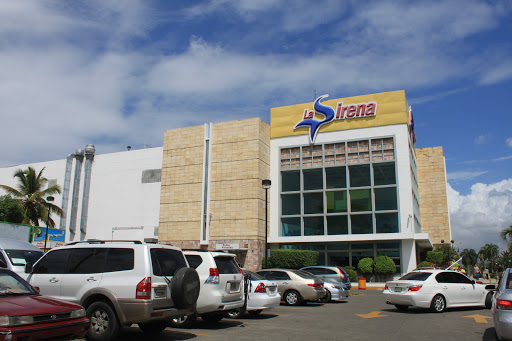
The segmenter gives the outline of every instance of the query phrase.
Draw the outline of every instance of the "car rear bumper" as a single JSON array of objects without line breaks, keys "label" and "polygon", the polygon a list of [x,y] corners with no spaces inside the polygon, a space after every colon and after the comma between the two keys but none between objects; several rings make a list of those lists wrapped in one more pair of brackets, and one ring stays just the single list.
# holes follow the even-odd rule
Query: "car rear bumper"
[{"label": "car rear bumper", "polygon": [[432,298],[421,295],[417,293],[410,292],[404,293],[394,293],[389,291],[387,292],[383,292],[385,299],[388,304],[398,305],[411,306],[421,308],[430,308]]},{"label": "car rear bumper", "polygon": [[247,311],[254,310],[258,310],[271,308],[276,307],[280,305],[281,297],[278,295],[273,296],[269,296],[264,293],[250,294],[248,298],[247,305]]},{"label": "car rear bumper", "polygon": [[334,301],[342,301],[346,300],[349,296],[349,291],[347,290],[336,289],[332,289],[332,290],[333,291],[329,290],[331,294],[331,300]]},{"label": "car rear bumper", "polygon": [[163,319],[172,318],[188,315],[195,311],[195,308],[181,309],[166,307],[156,307],[150,302],[142,300],[127,300],[119,302],[119,306],[122,313],[118,315],[122,324],[126,325],[134,323],[140,323]]}]

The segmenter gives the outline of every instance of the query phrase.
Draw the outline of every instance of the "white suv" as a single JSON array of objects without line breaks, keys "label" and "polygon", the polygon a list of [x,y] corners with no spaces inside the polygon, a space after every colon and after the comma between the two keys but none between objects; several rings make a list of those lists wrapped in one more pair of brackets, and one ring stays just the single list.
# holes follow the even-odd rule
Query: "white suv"
[{"label": "white suv", "polygon": [[244,306],[243,276],[241,270],[234,259],[236,255],[224,252],[202,251],[189,251],[185,250],[184,253],[190,266],[198,272],[201,284],[199,297],[197,301],[196,313],[178,318],[172,319],[171,326],[184,328],[189,327],[198,316],[204,320],[210,322],[215,322],[220,320],[225,316],[227,311]]},{"label": "white suv", "polygon": [[42,294],[77,303],[83,306],[92,324],[86,338],[96,340],[108,340],[116,337],[121,327],[137,323],[142,330],[149,333],[156,333],[166,329],[171,318],[187,315],[194,311],[200,287],[197,272],[189,267],[181,249],[168,245],[143,243],[139,241],[88,241],[68,244],[51,250],[32,266],[28,264],[27,269],[30,274],[27,279],[33,286],[38,287]]}]

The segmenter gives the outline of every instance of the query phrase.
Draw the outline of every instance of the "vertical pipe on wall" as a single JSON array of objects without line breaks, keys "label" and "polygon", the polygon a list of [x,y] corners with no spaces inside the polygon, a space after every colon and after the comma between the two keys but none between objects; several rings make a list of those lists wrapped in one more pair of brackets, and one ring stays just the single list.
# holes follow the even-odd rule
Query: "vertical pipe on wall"
[{"label": "vertical pipe on wall", "polygon": [[70,233],[70,240],[73,240],[76,232],[77,216],[80,186],[82,165],[83,163],[84,151],[81,149],[77,149],[75,153],[76,164],[75,165],[74,183],[73,186],[73,193],[71,209],[69,229]]},{"label": "vertical pipe on wall", "polygon": [[62,194],[62,202],[61,207],[63,211],[63,215],[60,220],[60,229],[65,229],[66,227],[67,214],[68,208],[70,186],[71,171],[73,159],[76,154],[69,154],[66,160],[66,164],[64,182]]},{"label": "vertical pipe on wall", "polygon": [[92,163],[94,157],[95,149],[94,145],[88,144],[85,148],[85,160],[86,158],[84,169],[84,186],[82,202],[81,219],[80,229],[81,233],[81,240],[84,238],[87,231],[87,223],[88,211],[89,195],[91,179],[91,175]]}]

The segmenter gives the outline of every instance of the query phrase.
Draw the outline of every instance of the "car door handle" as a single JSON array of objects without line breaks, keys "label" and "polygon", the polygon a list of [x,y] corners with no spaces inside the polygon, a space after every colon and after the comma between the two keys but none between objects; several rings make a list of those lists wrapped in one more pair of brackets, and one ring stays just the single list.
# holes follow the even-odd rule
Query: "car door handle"
[{"label": "car door handle", "polygon": [[51,278],[49,281],[49,282],[54,283],[58,282],[59,280],[56,278]]},{"label": "car door handle", "polygon": [[462,290],[466,290],[466,288],[464,287],[462,287]]},{"label": "car door handle", "polygon": [[91,277],[86,280],[89,282],[98,281],[93,277]]},{"label": "car door handle", "polygon": [[448,287],[444,286],[443,289],[448,289]]},{"label": "car door handle", "polygon": [[284,285],[288,285],[290,283],[286,282],[281,283]]}]

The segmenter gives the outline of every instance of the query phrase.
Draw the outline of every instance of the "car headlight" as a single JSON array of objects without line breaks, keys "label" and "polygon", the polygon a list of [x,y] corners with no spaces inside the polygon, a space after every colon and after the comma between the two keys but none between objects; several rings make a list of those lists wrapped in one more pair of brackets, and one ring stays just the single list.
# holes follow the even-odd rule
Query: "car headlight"
[{"label": "car headlight", "polygon": [[70,316],[71,318],[84,317],[85,315],[85,309],[83,308],[79,309],[78,309],[71,312]]},{"label": "car headlight", "polygon": [[12,326],[35,323],[34,322],[33,316],[0,316],[0,326]]}]

